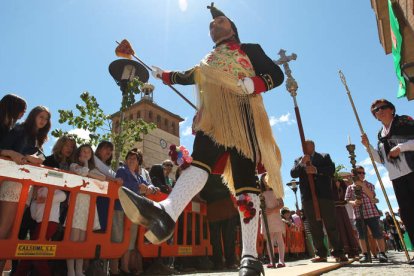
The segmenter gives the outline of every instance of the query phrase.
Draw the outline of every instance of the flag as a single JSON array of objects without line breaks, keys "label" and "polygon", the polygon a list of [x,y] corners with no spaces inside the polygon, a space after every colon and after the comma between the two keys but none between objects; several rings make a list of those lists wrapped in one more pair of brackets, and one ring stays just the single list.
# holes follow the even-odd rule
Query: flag
[{"label": "flag", "polygon": [[394,13],[391,0],[388,0],[389,15],[390,21],[390,25],[392,45],[392,52],[397,78],[399,82],[399,86],[397,96],[399,98],[406,96],[406,85],[404,77],[402,75],[400,63],[401,63],[402,40],[402,38],[399,25],[398,20]]}]

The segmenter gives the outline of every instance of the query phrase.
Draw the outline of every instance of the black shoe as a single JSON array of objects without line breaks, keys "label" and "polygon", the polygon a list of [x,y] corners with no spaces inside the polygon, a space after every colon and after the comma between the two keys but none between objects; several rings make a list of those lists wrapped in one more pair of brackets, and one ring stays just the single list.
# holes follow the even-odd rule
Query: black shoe
[{"label": "black shoe", "polygon": [[265,275],[263,266],[260,261],[255,258],[252,256],[247,255],[242,258],[239,270],[239,276],[256,276]]},{"label": "black shoe", "polygon": [[364,254],[359,260],[360,263],[368,263],[369,262],[368,255],[366,254]]},{"label": "black shoe", "polygon": [[379,261],[380,263],[384,263],[388,262],[388,257],[384,254],[386,253],[382,252],[378,254]]},{"label": "black shoe", "polygon": [[127,188],[121,186],[118,192],[119,198],[123,209],[128,218],[135,224],[140,224],[149,230],[145,234],[145,236],[152,244],[159,244],[169,239],[173,234],[175,226],[175,223],[170,216],[169,216],[161,205],[162,209],[155,206],[154,202],[144,197],[139,196]]}]

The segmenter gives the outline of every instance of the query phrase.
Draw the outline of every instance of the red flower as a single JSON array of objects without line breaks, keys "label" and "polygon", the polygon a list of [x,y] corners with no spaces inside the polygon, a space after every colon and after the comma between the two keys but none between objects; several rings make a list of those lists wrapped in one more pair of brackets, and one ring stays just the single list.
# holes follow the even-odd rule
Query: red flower
[{"label": "red flower", "polygon": [[234,42],[231,42],[227,43],[228,48],[231,50],[241,49],[240,48],[240,44]]},{"label": "red flower", "polygon": [[246,58],[240,57],[237,59],[237,63],[238,61],[242,67],[246,69],[250,69],[251,68],[251,64],[250,63]]},{"label": "red flower", "polygon": [[249,223],[250,222],[250,218],[244,218],[243,221],[245,224]]}]

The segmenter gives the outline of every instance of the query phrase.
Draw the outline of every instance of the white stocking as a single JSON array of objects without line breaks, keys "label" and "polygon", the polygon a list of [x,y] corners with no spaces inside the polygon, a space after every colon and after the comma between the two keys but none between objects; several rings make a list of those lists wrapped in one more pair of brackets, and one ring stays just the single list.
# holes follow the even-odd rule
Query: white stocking
[{"label": "white stocking", "polygon": [[67,259],[67,276],[75,276],[74,260],[75,259]]},{"label": "white stocking", "polygon": [[278,244],[279,259],[279,263],[284,264],[285,264],[284,260],[285,254],[285,245],[282,232],[276,232],[275,234],[276,238],[277,246]]},{"label": "white stocking", "polygon": [[76,259],[75,263],[76,265],[76,269],[75,267],[76,272],[76,276],[84,276],[83,269],[83,259]]},{"label": "white stocking", "polygon": [[208,173],[197,167],[191,166],[183,171],[174,187],[168,197],[159,203],[164,207],[166,211],[175,222],[179,216],[187,205],[197,193],[199,193],[204,186],[208,178]]},{"label": "white stocking", "polygon": [[256,246],[258,230],[259,212],[260,204],[260,200],[258,195],[251,193],[247,193],[253,203],[253,207],[251,207],[256,209],[256,214],[248,223],[244,223],[243,218],[244,220],[244,215],[239,208],[239,213],[241,221],[242,239],[242,257],[246,255],[250,255],[256,258],[258,257]]}]

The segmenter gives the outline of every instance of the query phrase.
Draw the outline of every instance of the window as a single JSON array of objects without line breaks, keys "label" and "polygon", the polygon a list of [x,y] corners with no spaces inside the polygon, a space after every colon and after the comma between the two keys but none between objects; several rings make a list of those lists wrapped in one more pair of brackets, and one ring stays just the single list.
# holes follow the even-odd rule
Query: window
[{"label": "window", "polygon": [[164,124],[167,128],[168,126],[168,119],[165,119],[164,122]]},{"label": "window", "polygon": [[148,116],[151,121],[153,117],[153,115],[152,110],[151,112],[150,110]]},{"label": "window", "polygon": [[137,115],[136,113],[137,119],[141,118],[141,111],[137,111]]},{"label": "window", "polygon": [[157,123],[160,124],[161,122],[161,116],[159,115],[157,115]]},{"label": "window", "polygon": [[172,122],[171,127],[172,134],[173,132],[175,134],[176,133],[176,129],[175,122]]}]

